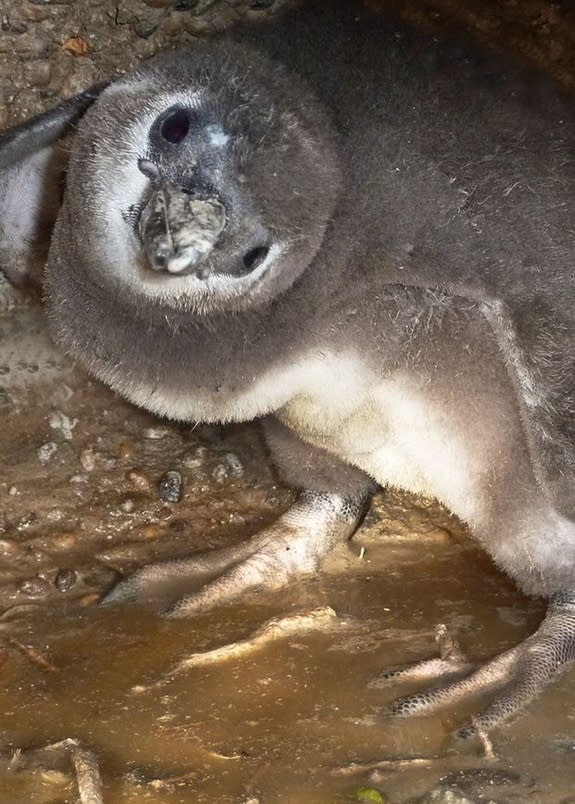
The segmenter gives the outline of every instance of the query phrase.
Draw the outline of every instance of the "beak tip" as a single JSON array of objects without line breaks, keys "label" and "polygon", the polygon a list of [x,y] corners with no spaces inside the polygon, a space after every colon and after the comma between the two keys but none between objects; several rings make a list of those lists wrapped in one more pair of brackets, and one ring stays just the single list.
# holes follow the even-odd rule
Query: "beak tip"
[{"label": "beak tip", "polygon": [[165,267],[169,274],[181,274],[194,267],[199,262],[201,257],[200,253],[195,250],[191,254],[189,249],[182,253],[175,253],[167,262]]}]

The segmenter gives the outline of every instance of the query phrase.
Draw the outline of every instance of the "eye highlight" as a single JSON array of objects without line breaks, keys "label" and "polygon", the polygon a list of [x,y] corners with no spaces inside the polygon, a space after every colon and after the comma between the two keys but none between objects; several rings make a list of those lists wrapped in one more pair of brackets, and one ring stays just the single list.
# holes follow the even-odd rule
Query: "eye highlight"
[{"label": "eye highlight", "polygon": [[184,140],[190,130],[192,119],[190,110],[179,107],[168,111],[160,123],[159,130],[160,135],[163,140],[171,144],[177,144]]}]

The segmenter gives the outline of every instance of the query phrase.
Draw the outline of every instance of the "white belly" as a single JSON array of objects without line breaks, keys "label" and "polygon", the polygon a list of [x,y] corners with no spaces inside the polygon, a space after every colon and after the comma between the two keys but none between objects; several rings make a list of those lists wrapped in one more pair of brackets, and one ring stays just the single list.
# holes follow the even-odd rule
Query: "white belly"
[{"label": "white belly", "polygon": [[385,380],[373,377],[359,362],[346,360],[344,364],[334,360],[331,371],[318,373],[316,381],[291,400],[280,412],[280,418],[306,440],[329,451],[366,472],[382,485],[389,485],[438,498],[460,517],[471,523],[476,520],[475,502],[477,498],[476,485],[482,470],[445,415],[426,398],[424,391],[406,374],[397,373]]}]

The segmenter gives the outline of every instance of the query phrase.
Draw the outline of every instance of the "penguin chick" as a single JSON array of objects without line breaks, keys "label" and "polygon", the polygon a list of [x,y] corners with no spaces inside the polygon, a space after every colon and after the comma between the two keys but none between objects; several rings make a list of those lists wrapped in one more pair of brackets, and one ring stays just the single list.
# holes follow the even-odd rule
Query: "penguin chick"
[{"label": "penguin chick", "polygon": [[64,199],[53,232],[45,280],[45,294],[53,337],[91,372],[136,404],[173,419],[210,422],[262,419],[273,458],[284,479],[302,491],[298,502],[272,526],[235,548],[145,568],[116,586],[107,600],[135,598],[150,582],[210,569],[216,579],[176,604],[168,616],[184,616],[241,597],[247,589],[278,587],[317,568],[326,552],[353,533],[377,483],[435,496],[466,522],[492,558],[526,593],[550,598],[547,616],[536,634],[462,681],[398,702],[395,714],[421,713],[485,687],[497,691],[492,704],[473,721],[482,731],[504,722],[523,708],[575,654],[575,376],[572,200],[575,192],[573,104],[543,80],[516,72],[494,58],[441,43],[385,20],[347,13],[341,3],[309,3],[306,11],[230,40],[199,43],[188,50],[161,54],[106,89],[82,119],[73,142]]}]

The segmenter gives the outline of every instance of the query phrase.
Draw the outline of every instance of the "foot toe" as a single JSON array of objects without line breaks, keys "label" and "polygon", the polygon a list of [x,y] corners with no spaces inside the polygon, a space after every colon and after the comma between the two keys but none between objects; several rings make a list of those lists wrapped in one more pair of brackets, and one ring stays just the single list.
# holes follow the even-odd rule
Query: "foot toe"
[{"label": "foot toe", "polygon": [[[492,703],[483,711],[474,717],[471,725],[460,730],[456,736],[464,740],[475,734],[484,735],[490,730],[511,720],[524,709],[556,677],[559,670],[575,658],[575,596],[562,594],[552,601],[546,617],[536,633],[517,646],[497,656],[473,672],[446,685],[430,689],[397,700],[386,710],[391,716],[400,717],[429,714],[448,704],[456,704],[469,696],[487,693],[495,693]],[[435,666],[441,671],[446,662],[443,649],[442,657]],[[405,674],[395,672],[395,678],[405,678]],[[453,664],[449,659],[448,666]]]}]

